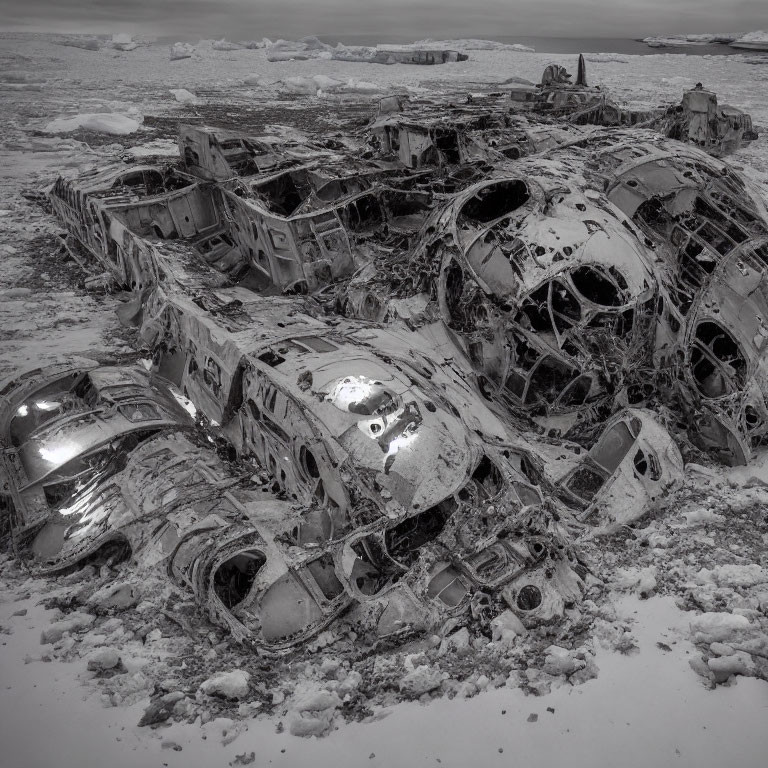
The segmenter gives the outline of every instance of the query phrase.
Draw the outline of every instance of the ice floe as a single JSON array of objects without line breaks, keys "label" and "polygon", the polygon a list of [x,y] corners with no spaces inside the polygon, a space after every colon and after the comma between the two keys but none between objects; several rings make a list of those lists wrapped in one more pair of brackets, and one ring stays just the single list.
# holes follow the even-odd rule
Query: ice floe
[{"label": "ice floe", "polygon": [[183,88],[179,88],[177,89],[170,89],[170,92],[179,103],[184,104],[194,104],[198,103],[198,99],[196,95],[188,90]]},{"label": "ice floe", "polygon": [[188,43],[178,42],[172,45],[170,49],[170,60],[173,61],[192,57],[196,51],[195,46]]},{"label": "ice floe", "polygon": [[80,114],[69,117],[58,118],[46,124],[42,131],[46,133],[66,133],[81,129],[101,133],[120,135],[132,134],[140,128],[140,122],[128,116],[114,113],[95,113],[93,114]]}]

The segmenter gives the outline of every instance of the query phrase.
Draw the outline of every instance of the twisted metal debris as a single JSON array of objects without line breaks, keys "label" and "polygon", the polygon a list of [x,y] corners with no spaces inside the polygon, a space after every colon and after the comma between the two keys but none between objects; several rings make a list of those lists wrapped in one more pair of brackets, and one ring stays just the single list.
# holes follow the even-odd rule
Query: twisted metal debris
[{"label": "twisted metal debris", "polygon": [[[762,200],[731,167],[713,158],[752,136],[748,118],[723,110],[701,120],[713,102],[700,88],[686,95],[680,109],[639,117],[614,107],[581,69],[576,86],[554,71],[542,86],[451,104],[409,105],[399,97],[387,97],[367,129],[305,144],[277,143],[206,128],[181,128],[178,164],[119,166],[54,184],[50,201],[63,224],[105,271],[98,281],[133,293],[120,309],[121,319],[138,327],[151,359],[152,376],[139,366],[108,370],[89,363],[27,374],[0,389],[4,481],[0,501],[31,567],[56,573],[98,556],[131,557],[137,569],[160,569],[238,640],[264,652],[284,652],[344,616],[374,638],[448,629],[470,619],[485,624],[508,607],[528,625],[555,621],[582,596],[586,571],[577,538],[632,522],[682,480],[683,460],[668,428],[728,463],[744,463],[768,432],[764,354],[767,314],[768,215]],[[639,123],[659,129],[603,127]]]}]

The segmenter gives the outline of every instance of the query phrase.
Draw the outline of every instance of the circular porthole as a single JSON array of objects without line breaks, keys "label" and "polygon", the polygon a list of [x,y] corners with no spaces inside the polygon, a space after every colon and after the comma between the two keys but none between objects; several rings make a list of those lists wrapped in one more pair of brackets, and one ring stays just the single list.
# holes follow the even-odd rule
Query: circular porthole
[{"label": "circular porthole", "polygon": [[540,591],[535,585],[527,585],[522,588],[518,594],[516,602],[518,609],[524,611],[530,611],[539,607],[542,601],[542,596]]}]

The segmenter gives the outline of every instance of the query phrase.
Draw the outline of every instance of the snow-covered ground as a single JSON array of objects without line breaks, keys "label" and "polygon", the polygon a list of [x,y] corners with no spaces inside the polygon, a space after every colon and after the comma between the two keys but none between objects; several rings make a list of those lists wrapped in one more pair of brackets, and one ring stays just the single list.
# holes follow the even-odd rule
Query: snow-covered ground
[{"label": "snow-covered ground", "polygon": [[[433,766],[452,768],[519,765],[547,768],[565,763],[574,768],[673,766],[683,768],[705,767],[762,768],[768,749],[768,734],[764,726],[768,705],[768,683],[746,678],[709,692],[687,664],[697,651],[687,638],[689,615],[678,611],[670,598],[656,597],[646,601],[630,596],[616,600],[618,616],[630,622],[640,650],[630,655],[607,651],[598,652],[599,676],[577,688],[566,685],[542,697],[524,696],[520,690],[496,689],[469,699],[438,700],[425,705],[412,701],[381,711],[376,722],[343,725],[324,739],[301,739],[277,731],[273,720],[250,720],[244,725],[212,721],[206,726],[178,724],[153,731],[136,727],[143,708],[141,702],[126,708],[103,708],[85,663],[40,662],[39,628],[46,612],[35,605],[37,597],[0,605],[0,621],[14,633],[3,638],[0,738],[6,768],[103,768],[132,768],[164,765],[182,768],[208,768],[231,765],[238,755],[256,754],[255,766],[314,766],[318,768]],[[26,608],[28,615],[8,619],[11,613]]]},{"label": "snow-covered ground", "polygon": [[[148,598],[137,606],[97,610],[88,580],[30,579],[7,559],[0,561],[0,764],[3,768],[268,765],[283,766],[540,766],[764,766],[768,752],[768,685],[765,681],[768,662],[768,455],[753,466],[732,471],[690,466],[685,487],[654,513],[646,528],[590,546],[597,577],[587,602],[553,635],[532,633],[515,642],[520,669],[496,678],[462,666],[460,653],[442,687],[456,697],[425,695],[395,706],[398,679],[422,657],[435,660],[436,650],[427,646],[388,656],[376,686],[360,694],[351,669],[329,667],[321,650],[309,654],[280,680],[269,682],[270,667],[252,659],[251,691],[272,704],[264,717],[255,698],[228,704],[200,690],[202,679],[246,665],[243,655],[205,633],[192,637]],[[116,324],[116,297],[85,292],[82,273],[57,245],[58,226],[34,197],[61,172],[72,174],[124,156],[127,147],[140,146],[137,155],[172,152],[172,128],[181,118],[212,116],[278,134],[281,122],[310,131],[331,127],[337,110],[367,111],[371,96],[329,88],[286,94],[285,83],[373,82],[382,92],[429,93],[480,90],[514,76],[536,81],[550,61],[575,69],[575,57],[504,50],[471,50],[469,61],[430,67],[363,64],[330,60],[268,62],[264,49],[221,50],[199,45],[192,57],[170,62],[168,46],[90,50],[30,37],[0,36],[0,376],[77,353],[105,361],[137,358],[131,335]],[[602,56],[589,57],[589,78],[634,105],[679,101],[682,91],[700,81],[726,101],[751,113],[762,136],[731,159],[768,190],[768,67],[749,63],[752,56]],[[322,698],[348,689],[352,705],[362,697],[358,724],[330,709],[332,729],[324,739],[301,739],[289,734],[300,691]],[[155,686],[166,692],[181,721],[154,729],[137,726]],[[79,604],[85,625],[55,639],[70,604]],[[134,134],[104,134],[104,125],[127,125],[129,119],[139,124]],[[44,131],[58,119],[76,130],[56,135]],[[106,584],[115,576],[105,571],[91,581]],[[478,649],[479,659],[496,659],[492,649]],[[89,124],[83,116],[114,116]],[[574,648],[563,655],[548,645]]]}]

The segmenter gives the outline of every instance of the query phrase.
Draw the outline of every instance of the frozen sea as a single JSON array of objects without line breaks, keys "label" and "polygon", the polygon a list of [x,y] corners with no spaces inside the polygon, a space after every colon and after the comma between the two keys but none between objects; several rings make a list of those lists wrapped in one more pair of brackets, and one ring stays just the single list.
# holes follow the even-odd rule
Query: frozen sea
[{"label": "frozen sea", "polygon": [[[0,147],[23,142],[54,119],[85,113],[116,112],[133,118],[161,114],[178,115],[181,108],[169,90],[183,88],[201,96],[201,103],[264,105],[286,103],[286,79],[319,75],[365,83],[369,94],[343,98],[371,103],[374,93],[408,92],[416,96],[435,92],[483,90],[492,87],[515,75],[537,83],[545,66],[553,61],[576,71],[575,53],[522,53],[494,50],[469,50],[469,60],[440,66],[378,65],[319,59],[302,61],[268,62],[264,49],[213,50],[209,43],[198,44],[195,57],[170,62],[168,46],[155,43],[126,52],[107,48],[94,51],[54,44],[51,37],[0,33],[0,126]],[[683,91],[699,82],[718,93],[721,103],[729,103],[751,113],[758,130],[764,129],[760,139],[734,157],[734,162],[748,162],[758,174],[768,171],[766,145],[768,133],[768,55],[742,54],[725,55],[654,53],[643,45],[643,55],[606,52],[606,44],[590,52],[587,40],[578,48],[586,54],[589,82],[606,87],[620,101],[639,108],[678,102]],[[320,99],[307,95],[301,103],[289,98],[288,108],[314,107],[339,97],[324,95]],[[136,134],[136,144],[150,132]]]}]

